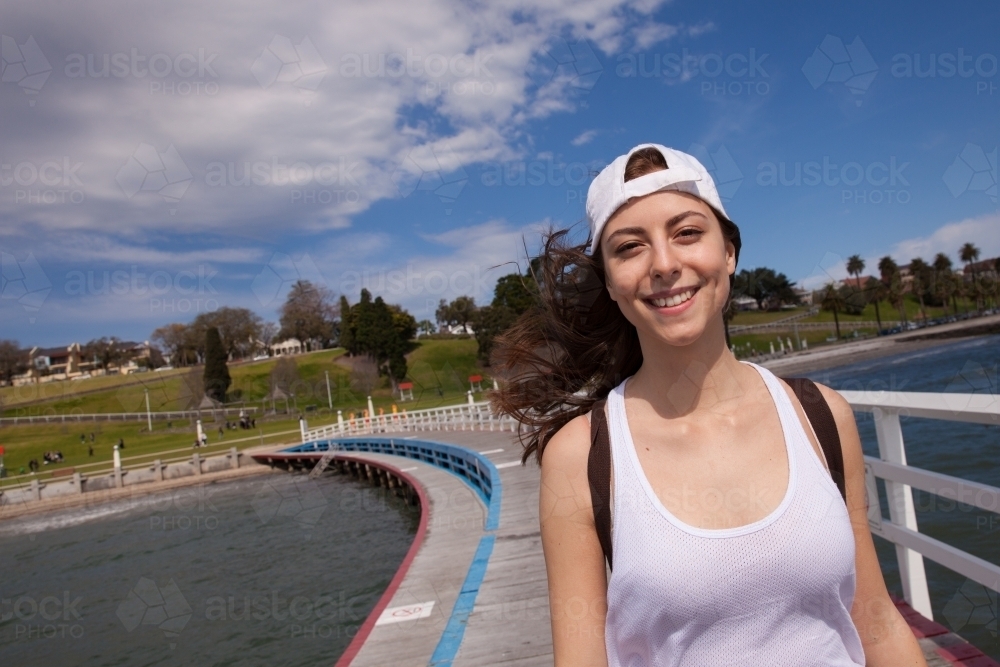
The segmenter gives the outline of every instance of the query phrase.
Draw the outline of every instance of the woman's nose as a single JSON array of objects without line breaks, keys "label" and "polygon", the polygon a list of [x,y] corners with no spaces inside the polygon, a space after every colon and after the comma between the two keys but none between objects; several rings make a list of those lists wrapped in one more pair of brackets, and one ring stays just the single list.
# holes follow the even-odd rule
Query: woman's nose
[{"label": "woman's nose", "polygon": [[651,276],[665,278],[676,272],[680,272],[680,261],[675,249],[671,248],[669,242],[662,240],[655,240],[652,245],[652,261],[650,269]]}]

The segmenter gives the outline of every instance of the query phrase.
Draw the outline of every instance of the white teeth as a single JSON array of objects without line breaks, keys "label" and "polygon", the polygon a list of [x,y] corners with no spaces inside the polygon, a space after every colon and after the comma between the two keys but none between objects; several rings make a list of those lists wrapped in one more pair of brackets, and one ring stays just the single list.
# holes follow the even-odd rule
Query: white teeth
[{"label": "white teeth", "polygon": [[655,306],[660,307],[672,307],[680,304],[688,300],[693,296],[694,290],[689,290],[685,292],[671,297],[659,299],[651,299]]}]

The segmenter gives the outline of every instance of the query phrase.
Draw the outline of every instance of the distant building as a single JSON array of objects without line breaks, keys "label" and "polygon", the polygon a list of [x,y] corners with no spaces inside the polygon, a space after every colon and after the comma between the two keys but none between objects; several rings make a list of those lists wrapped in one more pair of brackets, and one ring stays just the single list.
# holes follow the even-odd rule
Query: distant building
[{"label": "distant building", "polygon": [[475,331],[471,325],[468,324],[464,325],[441,325],[441,332],[456,335],[464,334],[475,335]]},{"label": "distant building", "polygon": [[973,280],[973,276],[977,275],[981,278],[985,278],[996,279],[998,275],[997,264],[1000,258],[991,258],[966,264],[962,272],[964,281],[968,282]]},{"label": "distant building", "polygon": [[743,311],[758,310],[758,305],[755,299],[747,296],[741,296],[734,299],[733,300],[736,311]]},{"label": "distant building", "polygon": [[289,338],[285,340],[271,345],[270,348],[272,356],[284,356],[301,354],[306,351],[302,342],[295,338]]},{"label": "distant building", "polygon": [[799,287],[796,287],[792,289],[796,296],[798,304],[812,306],[813,304],[813,292]]}]

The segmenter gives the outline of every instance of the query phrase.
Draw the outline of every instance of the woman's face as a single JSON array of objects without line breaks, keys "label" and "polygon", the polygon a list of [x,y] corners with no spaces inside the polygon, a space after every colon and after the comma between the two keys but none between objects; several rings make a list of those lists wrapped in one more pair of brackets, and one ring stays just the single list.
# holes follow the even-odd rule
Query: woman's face
[{"label": "woman's face", "polygon": [[684,346],[696,341],[711,323],[719,322],[729,295],[729,275],[735,271],[735,246],[724,238],[721,226],[712,209],[698,197],[677,191],[660,191],[635,200],[619,209],[602,230],[600,247],[602,252],[608,290],[612,299],[617,302],[623,314],[639,330],[640,338],[651,335],[671,345]]}]

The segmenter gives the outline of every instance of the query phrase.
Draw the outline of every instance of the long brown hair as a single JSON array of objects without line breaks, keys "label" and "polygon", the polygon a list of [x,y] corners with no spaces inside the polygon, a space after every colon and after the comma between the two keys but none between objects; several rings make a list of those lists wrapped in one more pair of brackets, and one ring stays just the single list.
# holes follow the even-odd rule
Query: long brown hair
[{"label": "long brown hair", "polygon": [[[522,463],[534,454],[540,466],[544,449],[550,438],[570,420],[589,411],[596,401],[607,396],[612,389],[640,369],[643,359],[636,328],[625,317],[608,293],[602,255],[598,246],[590,256],[586,252],[590,239],[580,246],[570,243],[567,230],[549,231],[544,237],[542,255],[534,265],[539,293],[538,303],[495,340],[490,364],[505,381],[499,389],[489,392],[490,404],[497,413],[512,416],[520,423],[519,436],[523,448]],[[656,148],[645,148],[633,154],[626,165],[625,182],[668,167],[663,156]],[[731,221],[716,212],[725,239],[739,241],[739,231]]]}]

